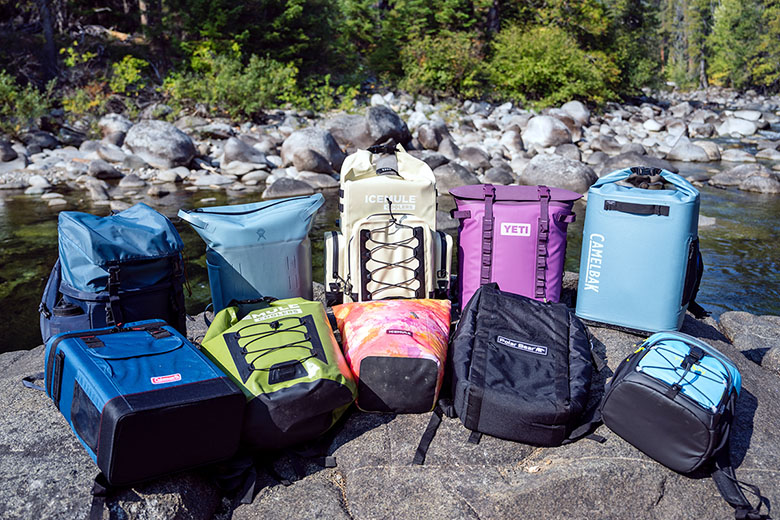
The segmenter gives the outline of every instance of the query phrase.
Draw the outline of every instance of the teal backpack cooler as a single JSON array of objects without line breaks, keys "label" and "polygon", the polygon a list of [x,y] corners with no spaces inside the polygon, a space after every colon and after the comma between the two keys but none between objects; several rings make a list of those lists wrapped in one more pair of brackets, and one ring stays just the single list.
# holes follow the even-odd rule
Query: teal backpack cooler
[{"label": "teal backpack cooler", "polygon": [[[600,179],[589,189],[583,236],[576,309],[576,315],[587,322],[596,322],[638,331],[675,331],[681,328],[685,313],[688,308],[699,318],[707,313],[694,302],[703,270],[698,238],[699,192],[681,176],[656,168],[635,167],[614,172]],[[645,189],[659,186],[665,189]]]}]

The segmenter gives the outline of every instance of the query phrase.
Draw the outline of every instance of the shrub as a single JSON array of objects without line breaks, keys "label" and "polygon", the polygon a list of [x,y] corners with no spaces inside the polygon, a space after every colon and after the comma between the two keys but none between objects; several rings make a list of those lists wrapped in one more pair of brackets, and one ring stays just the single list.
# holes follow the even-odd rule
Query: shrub
[{"label": "shrub", "polygon": [[72,115],[79,117],[92,113],[98,115],[104,111],[107,100],[108,99],[104,91],[105,83],[100,81],[93,81],[81,88],[76,89],[62,97],[62,105],[64,110]]},{"label": "shrub", "polygon": [[120,62],[112,64],[112,74],[109,83],[109,87],[112,92],[123,95],[136,93],[145,87],[145,82],[141,72],[150,65],[144,60],[127,54]]},{"label": "shrub", "polygon": [[541,106],[557,104],[575,99],[589,100],[598,103],[615,96],[614,88],[619,78],[619,70],[607,56],[599,52],[587,52],[579,48],[575,39],[557,27],[526,27],[514,26],[501,31],[496,38],[493,57],[490,63],[490,75],[499,95],[524,102],[529,101]]},{"label": "shrub", "polygon": [[37,119],[47,114],[51,108],[51,99],[55,81],[50,82],[43,92],[29,85],[22,87],[18,85],[13,77],[4,70],[0,70],[0,131],[13,136],[17,135],[27,128],[34,125]]},{"label": "shrub", "polygon": [[436,36],[425,36],[422,40],[407,44],[401,51],[401,58],[404,75],[400,86],[413,93],[456,95],[467,97],[478,97],[483,89],[482,54],[474,34],[446,32]]}]

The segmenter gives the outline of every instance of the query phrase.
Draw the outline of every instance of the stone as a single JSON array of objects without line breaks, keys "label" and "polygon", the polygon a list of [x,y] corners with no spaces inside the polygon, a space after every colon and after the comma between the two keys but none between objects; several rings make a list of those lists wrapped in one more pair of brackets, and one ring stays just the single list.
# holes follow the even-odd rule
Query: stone
[{"label": "stone", "polygon": [[43,200],[60,199],[64,197],[62,194],[55,192],[48,192],[44,194],[42,194],[40,198]]},{"label": "stone", "polygon": [[37,175],[32,175],[27,178],[27,183],[32,187],[41,188],[46,189],[51,188],[51,184],[45,177],[35,174]]},{"label": "stone", "polygon": [[147,183],[134,173],[130,173],[123,178],[119,181],[118,186],[123,189],[136,189],[140,188],[145,187]]},{"label": "stone", "polygon": [[105,181],[92,177],[90,177],[85,181],[85,185],[92,200],[95,201],[107,201],[110,199]]},{"label": "stone", "polygon": [[654,119],[649,119],[643,122],[643,128],[650,132],[659,132],[664,129],[665,125],[662,123]]},{"label": "stone", "polygon": [[225,143],[223,149],[223,165],[236,161],[247,163],[261,164],[270,166],[266,160],[266,154],[254,148],[240,139],[231,136]]},{"label": "stone", "polygon": [[620,153],[622,147],[618,141],[614,137],[606,135],[600,135],[592,140],[590,144],[591,149],[595,151],[602,151],[608,154],[615,154]]},{"label": "stone", "polygon": [[479,183],[478,178],[462,166],[454,162],[450,162],[433,170],[434,175],[436,179],[436,183],[437,189],[441,194],[448,193],[449,190],[459,186],[475,184]]},{"label": "stone", "polygon": [[185,167],[178,167],[173,169],[167,170],[163,170],[157,173],[156,179],[163,182],[179,182],[184,179],[188,178],[190,175],[190,170]]},{"label": "stone", "polygon": [[147,190],[146,195],[150,197],[157,198],[161,198],[169,194],[171,192],[168,188],[161,185],[153,185]]},{"label": "stone", "polygon": [[196,152],[194,143],[189,136],[171,124],[163,121],[153,120],[145,120],[135,124],[128,132],[123,145],[134,154],[140,156],[147,164],[160,169],[168,169],[178,166],[187,166],[194,157]]},{"label": "stone", "polygon": [[430,150],[438,150],[440,144],[444,138],[449,137],[449,132],[443,122],[437,121],[421,125],[417,131],[418,135],[417,138],[423,148]]},{"label": "stone", "polygon": [[281,149],[281,155],[283,162],[283,166],[288,166],[293,164],[293,158],[296,152],[302,150],[312,150],[318,153],[328,161],[334,171],[340,171],[345,155],[336,142],[332,135],[326,130],[315,127],[308,127],[293,132],[283,143]]},{"label": "stone", "polygon": [[265,163],[261,164],[238,161],[232,161],[234,162],[224,163],[219,167],[224,174],[240,177],[252,171],[260,169],[269,169],[268,165]]},{"label": "stone", "polygon": [[716,226],[717,222],[716,218],[712,217],[705,216],[700,214],[698,220],[698,227],[700,228],[711,227]]},{"label": "stone", "polygon": [[522,153],[525,149],[522,139],[522,133],[519,127],[513,126],[502,133],[500,139],[500,144],[504,146],[509,151],[510,155],[514,156]]},{"label": "stone", "polygon": [[122,147],[125,138],[127,133],[122,132],[114,132],[103,137],[101,141],[107,143]]},{"label": "stone", "polygon": [[571,190],[580,193],[585,193],[588,189],[598,178],[593,169],[582,163],[558,155],[540,154],[533,158],[519,176],[519,184],[534,185],[543,185]]},{"label": "stone", "polygon": [[582,102],[574,100],[566,103],[559,108],[571,116],[572,119],[577,122],[578,125],[582,126],[587,124],[590,118],[590,111]]},{"label": "stone", "polygon": [[668,135],[673,136],[679,136],[687,134],[687,126],[684,120],[675,118],[666,118],[665,124]]},{"label": "stone", "polygon": [[710,123],[688,123],[688,135],[693,138],[707,138],[711,137],[715,132],[715,127]]},{"label": "stone", "polygon": [[756,157],[746,151],[738,149],[732,148],[724,150],[721,154],[721,160],[731,162],[756,162]]},{"label": "stone", "polygon": [[511,169],[509,170],[503,168],[491,167],[484,174],[484,182],[492,184],[508,185],[515,182],[515,178],[512,173]]},{"label": "stone", "polygon": [[371,96],[370,101],[370,105],[373,106],[378,106],[382,105],[383,106],[387,105],[387,103],[382,95],[378,93],[375,93]]},{"label": "stone", "polygon": [[755,156],[756,159],[760,159],[772,161],[776,162],[780,162],[780,152],[776,149],[770,148],[766,148],[758,151]]},{"label": "stone", "polygon": [[130,170],[139,170],[145,168],[149,166],[144,159],[137,155],[133,154],[130,154],[125,156],[121,166],[122,168]]},{"label": "stone", "polygon": [[100,146],[96,150],[99,157],[104,160],[113,163],[122,163],[127,155],[123,152],[119,146],[107,143],[100,143]]},{"label": "stone", "polygon": [[117,212],[123,211],[132,207],[132,204],[128,202],[120,200],[110,200],[110,210]]},{"label": "stone", "polygon": [[143,120],[158,120],[163,119],[173,113],[173,108],[166,104],[162,103],[152,103],[141,111],[138,117]]},{"label": "stone", "polygon": [[339,114],[323,122],[321,126],[331,134],[340,147],[352,151],[359,149],[366,149],[375,143],[371,136],[367,120],[365,116],[354,114]]},{"label": "stone", "polygon": [[26,189],[25,188],[24,194],[27,195],[42,195],[46,190],[45,188],[38,186],[31,186]]},{"label": "stone", "polygon": [[635,166],[645,166],[664,169],[674,173],[678,173],[679,169],[668,161],[649,155],[641,155],[633,153],[622,153],[610,158],[602,164],[598,173],[600,177],[610,173],[614,171]]},{"label": "stone", "polygon": [[63,198],[54,198],[48,200],[47,203],[49,207],[59,207],[67,205],[67,201]]},{"label": "stone", "polygon": [[262,195],[262,198],[267,199],[310,195],[315,192],[314,188],[309,184],[300,180],[288,178],[282,178],[275,181],[269,186],[265,190]]},{"label": "stone", "polygon": [[219,139],[221,140],[228,139],[236,135],[236,131],[230,124],[222,122],[213,122],[192,129],[192,133],[201,139]]},{"label": "stone", "polygon": [[756,164],[743,164],[722,172],[717,173],[709,179],[709,184],[718,187],[723,187],[738,186],[744,181],[750,177],[755,176],[767,176],[771,173],[765,165],[754,163]]},{"label": "stone", "polygon": [[647,151],[645,147],[640,143],[633,142],[622,145],[620,149],[620,153],[635,153],[641,155],[646,155]]},{"label": "stone", "polygon": [[217,174],[208,174],[197,177],[193,183],[196,186],[222,186],[234,183],[235,178],[233,176],[229,176]]},{"label": "stone", "polygon": [[[590,155],[585,160],[586,164],[594,166],[602,164],[609,159],[609,156],[605,153],[601,151],[596,151]],[[626,153],[631,153],[630,151]]]},{"label": "stone", "polygon": [[581,154],[580,150],[576,145],[569,143],[566,144],[558,145],[555,149],[555,154],[563,156],[568,158],[574,161],[581,161]]},{"label": "stone", "polygon": [[755,134],[758,128],[755,122],[750,121],[734,117],[727,117],[716,129],[719,136],[728,136],[733,134],[747,136]]},{"label": "stone", "polygon": [[528,125],[522,133],[522,138],[523,142],[526,146],[535,145],[544,148],[572,142],[572,136],[565,124],[558,119],[551,116],[542,115],[533,117],[528,121]]},{"label": "stone", "polygon": [[474,146],[464,146],[457,157],[470,165],[473,170],[485,170],[490,168],[490,156],[481,148]]},{"label": "stone", "polygon": [[666,160],[686,162],[707,162],[711,160],[706,151],[701,147],[693,143],[687,137],[681,137],[677,144],[666,154]]},{"label": "stone", "polygon": [[678,118],[684,118],[693,112],[693,107],[686,101],[670,107],[669,111],[673,117]]},{"label": "stone", "polygon": [[549,115],[559,120],[564,123],[569,131],[572,142],[578,142],[582,137],[582,126],[578,123],[566,112],[560,109],[554,108],[549,108],[544,113],[545,115]]},{"label": "stone", "polygon": [[445,156],[437,152],[426,150],[413,150],[408,153],[413,156],[423,161],[433,170],[449,161]]},{"label": "stone", "polygon": [[780,182],[777,177],[773,176],[769,177],[757,176],[752,176],[739,183],[739,190],[763,193],[771,193],[773,194],[780,193]]},{"label": "stone", "polygon": [[373,144],[380,144],[391,140],[396,143],[405,144],[411,140],[411,134],[406,124],[397,113],[387,106],[380,105],[367,108],[366,118],[369,130],[369,134],[373,140]]},{"label": "stone", "polygon": [[14,150],[9,141],[0,138],[0,162],[8,162],[13,160],[18,157],[18,153]]},{"label": "stone", "polygon": [[114,179],[121,178],[122,174],[113,166],[103,160],[95,160],[90,162],[88,169],[88,174],[96,178],[105,180],[106,179]]},{"label": "stone", "polygon": [[446,158],[451,161],[456,159],[459,155],[460,151],[459,147],[455,144],[451,137],[445,137],[441,142],[437,151]]},{"label": "stone", "polygon": [[762,113],[758,110],[748,110],[744,109],[742,110],[737,110],[733,112],[734,117],[742,119],[749,121],[756,122],[761,119]]},{"label": "stone", "polygon": [[241,177],[241,181],[245,184],[249,185],[252,183],[256,184],[260,182],[264,182],[270,174],[267,170],[256,170],[251,172],[250,172]]},{"label": "stone", "polygon": [[775,347],[770,348],[768,352],[764,356],[761,363],[764,368],[773,372],[778,375],[780,375],[780,347],[775,346]]},{"label": "stone", "polygon": [[36,147],[40,149],[54,149],[60,146],[60,142],[54,135],[49,132],[37,130],[39,131],[33,131],[22,135],[21,140],[28,148],[32,147]]},{"label": "stone", "polygon": [[339,181],[332,176],[328,174],[306,171],[297,173],[299,174],[294,178],[305,182],[316,189],[327,189],[338,188],[340,184]]},{"label": "stone", "polygon": [[327,159],[315,151],[310,149],[302,149],[300,150],[296,150],[293,156],[293,164],[298,171],[309,171],[321,173],[333,173],[334,171],[331,165]]},{"label": "stone", "polygon": [[111,113],[112,114],[107,114],[100,118],[98,125],[104,138],[113,134],[121,134],[125,135],[133,125],[132,121],[131,121],[121,114]]},{"label": "stone", "polygon": [[692,143],[705,150],[706,153],[710,161],[719,161],[721,158],[720,148],[719,148],[718,144],[713,141],[705,140],[695,141]]},{"label": "stone", "polygon": [[722,314],[719,318],[719,328],[735,347],[741,351],[747,358],[761,365],[764,355],[771,349],[780,347],[780,316],[759,316],[743,311],[729,311]]}]

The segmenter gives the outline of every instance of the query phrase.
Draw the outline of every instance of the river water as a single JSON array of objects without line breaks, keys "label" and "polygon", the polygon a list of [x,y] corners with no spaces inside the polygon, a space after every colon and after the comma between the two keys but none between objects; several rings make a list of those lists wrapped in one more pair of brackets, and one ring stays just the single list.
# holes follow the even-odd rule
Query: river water
[{"label": "river water", "polygon": [[[715,219],[715,224],[699,229],[701,248],[706,268],[697,300],[715,316],[730,310],[743,310],[756,314],[780,314],[780,240],[777,223],[780,218],[780,196],[703,187],[701,191],[701,214]],[[37,309],[47,276],[57,256],[57,210],[50,208],[37,197],[0,191],[0,328],[0,352],[33,348],[41,343]],[[228,195],[224,192],[182,190],[155,201],[143,200],[173,219],[184,241],[188,275],[193,295],[187,298],[187,308],[190,315],[202,311],[210,300],[203,242],[187,224],[175,218],[178,209],[254,201],[260,199],[260,192],[254,191]],[[326,203],[316,216],[312,232],[314,280],[323,280],[323,232],[335,229],[338,215],[336,192],[326,193]],[[569,228],[566,270],[578,271],[585,205],[579,202],[574,210],[578,213],[577,222]],[[67,195],[70,210],[81,210],[103,215],[108,214],[107,206],[93,206],[85,194],[74,192]],[[676,165],[685,173],[720,165],[694,165],[681,163]],[[447,208],[452,205],[447,194],[440,202],[440,207]],[[658,269],[664,268],[659,258]]]}]

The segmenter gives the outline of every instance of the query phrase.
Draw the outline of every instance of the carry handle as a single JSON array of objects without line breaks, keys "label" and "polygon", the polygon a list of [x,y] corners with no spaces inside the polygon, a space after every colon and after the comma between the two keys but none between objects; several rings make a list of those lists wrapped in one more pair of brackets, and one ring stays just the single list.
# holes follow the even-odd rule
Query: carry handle
[{"label": "carry handle", "polygon": [[366,150],[359,150],[345,159],[341,169],[341,186],[347,181],[352,181],[381,174],[377,171],[373,161],[374,150],[384,153],[395,153],[397,164],[397,175],[406,180],[427,179],[435,184],[435,177],[430,167],[424,162],[407,153],[401,144],[397,144],[394,149],[387,146],[373,146]]},{"label": "carry handle", "polygon": [[648,175],[660,175],[666,181],[675,186],[681,192],[692,197],[698,196],[698,191],[693,185],[680,175],[658,168],[651,168],[640,166],[629,168],[613,172],[601,178],[594,183],[590,188],[595,188],[606,184],[619,182],[628,178],[633,174]]}]

